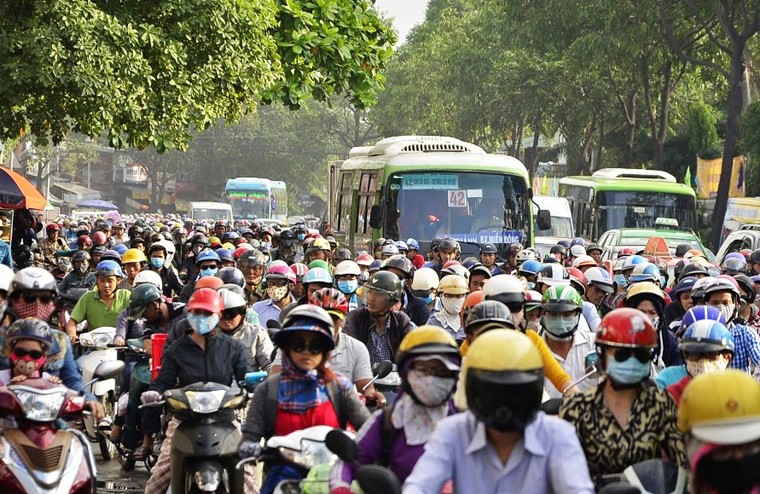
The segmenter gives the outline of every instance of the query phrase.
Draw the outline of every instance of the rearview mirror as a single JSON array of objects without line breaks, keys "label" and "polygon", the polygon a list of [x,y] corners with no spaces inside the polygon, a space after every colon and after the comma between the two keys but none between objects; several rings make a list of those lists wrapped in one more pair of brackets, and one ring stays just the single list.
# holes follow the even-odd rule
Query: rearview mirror
[{"label": "rearview mirror", "polygon": [[325,444],[329,450],[338,456],[342,460],[351,463],[355,461],[358,456],[358,448],[355,442],[340,429],[333,429],[327,433],[325,440]]},{"label": "rearview mirror", "polygon": [[389,373],[393,370],[393,362],[386,360],[384,360],[375,365],[373,369],[373,375],[380,379],[387,377]]},{"label": "rearview mirror", "polygon": [[363,465],[357,472],[355,477],[364,494],[401,494],[401,486],[397,477],[387,468],[377,465]]},{"label": "rearview mirror", "polygon": [[382,229],[382,207],[379,205],[372,205],[370,212],[370,218],[369,222],[370,226],[374,229]]},{"label": "rearview mirror", "polygon": [[112,361],[105,361],[100,363],[96,368],[93,374],[93,377],[99,379],[109,379],[114,378],[120,375],[124,368],[124,362],[119,360],[114,360]]},{"label": "rearview mirror", "polygon": [[281,329],[281,325],[279,321],[275,319],[271,319],[267,321],[266,326],[269,329],[274,329],[278,330]]},{"label": "rearview mirror", "polygon": [[549,210],[542,209],[537,212],[537,224],[539,230],[547,230],[551,229],[551,215]]}]

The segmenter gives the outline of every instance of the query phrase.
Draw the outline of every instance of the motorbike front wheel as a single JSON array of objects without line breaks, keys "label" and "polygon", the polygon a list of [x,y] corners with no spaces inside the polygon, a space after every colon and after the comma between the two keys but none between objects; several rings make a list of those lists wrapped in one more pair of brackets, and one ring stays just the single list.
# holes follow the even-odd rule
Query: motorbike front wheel
[{"label": "motorbike front wheel", "polygon": [[[110,461],[118,454],[115,446],[110,439],[110,429],[108,430],[97,430],[96,432],[99,449],[103,460]],[[101,398],[101,402],[103,406],[106,417],[110,418],[112,423],[115,417],[114,400],[113,392],[110,392]]]}]

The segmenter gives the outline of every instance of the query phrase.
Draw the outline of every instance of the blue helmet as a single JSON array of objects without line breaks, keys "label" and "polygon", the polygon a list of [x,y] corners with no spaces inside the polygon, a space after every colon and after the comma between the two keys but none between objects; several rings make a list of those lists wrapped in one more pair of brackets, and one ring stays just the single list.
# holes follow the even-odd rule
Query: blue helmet
[{"label": "blue helmet", "polygon": [[[657,266],[647,261],[636,264],[634,267],[629,278],[632,283],[650,281],[654,282],[660,280],[660,272]],[[638,256],[630,256],[634,258]]]},{"label": "blue helmet", "polygon": [[215,251],[220,260],[221,261],[234,262],[234,258],[232,250],[221,248],[216,251]]},{"label": "blue helmet", "polygon": [[214,250],[208,249],[203,249],[197,256],[196,260],[196,264],[199,264],[205,261],[214,261],[221,264],[221,260],[218,254]]},{"label": "blue helmet", "polygon": [[406,242],[408,249],[412,250],[416,250],[419,251],[420,247],[418,241],[413,238],[409,238]]},{"label": "blue helmet", "polygon": [[[637,265],[644,262],[647,262],[645,258],[639,255],[632,255],[625,257],[621,271],[625,272],[631,270]],[[659,279],[659,273],[658,276]]]},{"label": "blue helmet", "polygon": [[575,237],[570,243],[570,247],[577,245],[584,246],[585,246],[585,241],[581,238]]},{"label": "blue helmet", "polygon": [[105,260],[98,263],[96,269],[96,275],[105,277],[114,276],[121,278],[125,277],[120,265],[116,261],[110,260]]},{"label": "blue helmet", "polygon": [[118,244],[114,246],[113,250],[114,250],[121,256],[123,256],[128,249],[128,247],[124,244]]},{"label": "blue helmet", "polygon": [[680,280],[674,289],[673,294],[677,296],[682,293],[687,292],[691,293],[692,289],[694,285],[697,280],[695,277],[687,277]]},{"label": "blue helmet", "polygon": [[329,271],[323,268],[315,267],[308,270],[306,274],[303,278],[303,284],[305,285],[311,283],[318,283],[333,284],[333,278]]},{"label": "blue helmet", "polygon": [[691,325],[698,321],[705,320],[709,320],[719,322],[725,326],[727,321],[718,309],[710,306],[700,305],[689,309],[682,318],[679,333],[683,334]]},{"label": "blue helmet", "polygon": [[542,267],[542,263],[536,260],[527,260],[521,264],[518,270],[518,274],[525,274],[537,276]]},{"label": "blue helmet", "polygon": [[405,242],[400,240],[395,243],[395,244],[397,248],[400,252],[405,252],[409,250],[408,244]]},{"label": "blue helmet", "polygon": [[722,323],[717,321],[704,319],[697,321],[689,326],[686,330],[679,345],[680,349],[684,352],[697,353],[707,353],[727,351],[733,353],[735,349],[735,342],[728,328]]}]

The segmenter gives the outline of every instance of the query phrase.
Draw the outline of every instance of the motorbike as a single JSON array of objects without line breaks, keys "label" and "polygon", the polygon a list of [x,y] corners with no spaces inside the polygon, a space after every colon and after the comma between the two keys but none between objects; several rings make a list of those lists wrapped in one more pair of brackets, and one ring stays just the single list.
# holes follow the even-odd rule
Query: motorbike
[{"label": "motorbike", "polygon": [[[88,438],[80,431],[72,428],[66,428],[65,423],[88,413],[84,410],[85,398],[83,394],[53,383],[46,379],[29,379],[0,388],[0,416],[3,422],[0,431],[0,484],[6,494],[22,494],[29,493],[50,494],[64,492],[76,494],[92,493],[96,492],[96,467]],[[94,379],[85,386],[109,379],[121,373],[123,362],[103,362],[93,373]]]},{"label": "motorbike", "polygon": [[688,482],[686,470],[668,461],[660,459],[651,459],[634,464],[628,467],[620,474],[602,476],[602,487],[597,491],[601,494],[685,494],[688,490]]},{"label": "motorbike", "polygon": [[[116,398],[116,379],[112,378],[95,382],[92,387],[92,392],[101,403],[104,409],[106,418],[97,424],[92,416],[86,416],[83,422],[84,427],[83,431],[90,441],[98,444],[101,455],[104,460],[109,461],[116,455],[116,447],[110,440],[110,426],[115,416]],[[81,348],[88,351],[77,359],[77,363],[82,372],[83,377],[86,382],[93,378],[94,372],[101,363],[118,361],[118,350],[111,346],[116,331],[115,327],[101,327],[85,333],[80,333],[79,342]]]},{"label": "motorbike", "polygon": [[373,364],[373,375],[378,376],[378,377],[374,382],[375,389],[383,394],[387,401],[388,406],[393,405],[397,393],[402,383],[398,371],[397,367],[394,363],[391,368],[384,377],[380,377],[378,370],[380,370],[387,365],[385,361]]},{"label": "motorbike", "polygon": [[328,449],[345,462],[353,464],[357,467],[355,479],[364,494],[401,494],[401,485],[399,480],[393,472],[387,468],[377,465],[361,465],[357,464],[358,448],[353,438],[340,429],[334,429],[325,436],[325,443]]},{"label": "motorbike", "polygon": [[238,458],[237,449],[242,436],[240,431],[224,412],[237,410],[245,407],[248,397],[247,389],[266,379],[266,372],[248,373],[238,387],[230,387],[217,383],[197,383],[164,392],[162,400],[142,407],[165,406],[168,413],[181,413],[188,417],[183,419],[175,431],[171,441],[171,493],[178,494],[205,492],[227,493],[232,492],[243,492],[243,472],[235,468]]}]

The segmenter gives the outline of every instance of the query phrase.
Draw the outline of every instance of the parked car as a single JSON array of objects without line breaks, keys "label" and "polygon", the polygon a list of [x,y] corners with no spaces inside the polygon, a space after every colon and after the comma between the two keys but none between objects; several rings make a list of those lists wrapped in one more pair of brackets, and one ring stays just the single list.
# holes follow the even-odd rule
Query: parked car
[{"label": "parked car", "polygon": [[689,230],[663,229],[629,229],[614,229],[606,231],[599,239],[598,245],[603,249],[603,260],[616,258],[619,250],[625,247],[629,247],[637,250],[643,250],[651,237],[659,237],[664,238],[672,256],[677,246],[684,243],[688,244],[694,249],[704,252],[709,262],[714,262],[715,256],[710,250],[705,247],[695,233]]},{"label": "parked car", "polygon": [[715,263],[719,265],[728,253],[737,252],[743,249],[755,250],[760,249],[760,227],[757,225],[748,225],[739,230],[734,231],[729,234],[721,245],[715,258]]}]

